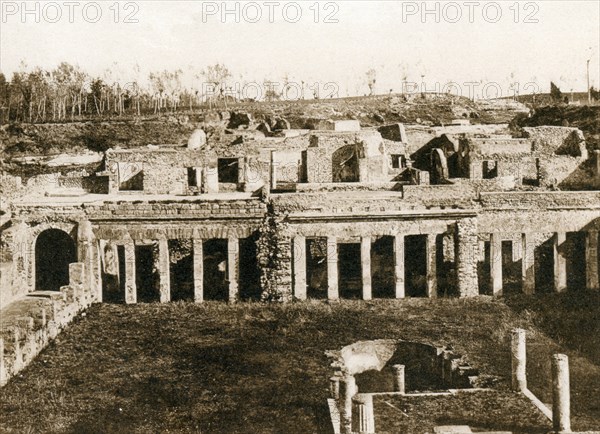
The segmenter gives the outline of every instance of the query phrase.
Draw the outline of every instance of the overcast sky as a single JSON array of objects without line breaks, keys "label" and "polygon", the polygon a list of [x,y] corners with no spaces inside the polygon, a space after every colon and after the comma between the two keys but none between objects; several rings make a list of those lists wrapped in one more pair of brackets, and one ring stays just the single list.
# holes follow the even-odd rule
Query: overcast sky
[{"label": "overcast sky", "polygon": [[[0,69],[10,76],[23,61],[30,67],[52,68],[62,61],[77,64],[92,74],[103,75],[109,68],[114,78],[131,79],[135,64],[140,65],[142,77],[155,70],[182,69],[188,76],[210,64],[225,63],[239,82],[268,79],[281,82],[286,73],[292,81],[318,82],[322,90],[327,82],[334,82],[341,96],[366,93],[366,71],[373,67],[377,73],[376,89],[378,93],[400,90],[403,75],[411,82],[425,82],[428,90],[435,90],[435,83],[445,84],[451,81],[469,87],[468,82],[496,83],[504,94],[509,94],[508,83],[515,80],[526,94],[525,83],[535,82],[543,92],[548,90],[550,80],[557,82],[563,91],[586,90],[586,60],[591,57],[590,70],[592,84],[599,85],[600,1],[476,2],[401,2],[351,1],[321,2],[315,7],[315,1],[287,2],[214,2],[192,1],[141,1],[116,3],[112,1],[40,2],[28,2],[25,15],[21,1],[1,1]],[[223,16],[225,6],[229,12]]]}]

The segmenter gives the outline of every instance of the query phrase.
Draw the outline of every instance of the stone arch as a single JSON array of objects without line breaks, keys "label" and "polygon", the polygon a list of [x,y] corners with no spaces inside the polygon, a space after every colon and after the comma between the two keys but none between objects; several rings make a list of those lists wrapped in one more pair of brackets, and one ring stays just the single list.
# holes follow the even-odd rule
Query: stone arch
[{"label": "stone arch", "polygon": [[77,261],[77,246],[74,237],[64,227],[54,227],[50,226],[45,228],[35,228],[33,264],[35,271],[35,290],[60,290],[60,287],[69,284],[69,264]]},{"label": "stone arch", "polygon": [[449,178],[448,163],[444,152],[439,148],[434,148],[431,153],[431,178],[432,183],[438,184]]},{"label": "stone arch", "polygon": [[359,182],[359,150],[357,145],[346,145],[336,150],[332,155],[332,178],[333,182]]}]

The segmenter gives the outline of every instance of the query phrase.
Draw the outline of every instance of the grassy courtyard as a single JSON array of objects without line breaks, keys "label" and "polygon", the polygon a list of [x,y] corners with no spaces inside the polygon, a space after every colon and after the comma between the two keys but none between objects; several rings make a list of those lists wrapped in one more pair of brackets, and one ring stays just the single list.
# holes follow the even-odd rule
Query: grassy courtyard
[{"label": "grassy courtyard", "polygon": [[499,388],[507,388],[510,380],[509,331],[516,326],[528,329],[528,371],[530,388],[543,402],[550,402],[550,354],[561,351],[570,355],[573,429],[588,430],[600,428],[600,362],[597,351],[589,349],[599,341],[600,293],[575,292],[567,295],[522,296],[504,301],[485,298],[474,300],[448,299],[326,303],[314,302],[286,305],[241,304],[233,306],[216,303],[197,305],[183,303],[123,305],[97,304],[72,324],[25,370],[0,391],[0,432],[15,433],[117,433],[188,432],[203,433],[330,433],[326,401],[328,390],[328,361],[324,353],[359,340],[385,338],[400,338],[452,346],[455,352],[467,355],[470,362],[484,374],[500,377]]}]

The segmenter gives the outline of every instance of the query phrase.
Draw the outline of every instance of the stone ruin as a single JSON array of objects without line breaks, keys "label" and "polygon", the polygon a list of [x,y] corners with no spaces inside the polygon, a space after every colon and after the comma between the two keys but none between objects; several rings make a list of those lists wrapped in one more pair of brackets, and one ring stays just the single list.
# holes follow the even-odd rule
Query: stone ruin
[{"label": "stone ruin", "polygon": [[[92,246],[84,269],[95,300],[100,302],[110,293],[117,293],[124,302],[136,302],[139,285],[150,286],[147,299],[156,301],[217,299],[233,301],[254,298],[290,301],[294,299],[383,298],[496,295],[515,290],[529,293],[548,287],[560,292],[570,287],[598,288],[598,236],[600,209],[599,151],[588,153],[580,130],[562,127],[525,128],[517,138],[508,134],[504,125],[456,125],[429,127],[395,124],[373,129],[361,129],[357,121],[312,121],[319,130],[298,130],[296,135],[243,140],[244,144],[227,148],[212,142],[201,128],[194,131],[185,147],[160,146],[106,151],[101,172],[75,174],[45,190],[41,182],[35,191],[14,202],[3,220],[2,304],[38,290],[57,290],[67,282],[69,262],[81,261],[82,241]],[[262,122],[271,129],[291,132],[288,120],[276,116]],[[241,133],[256,126],[251,117],[237,113],[226,120],[242,125]],[[205,279],[216,279],[220,294],[204,293]],[[155,278],[145,281],[139,276],[151,268]],[[60,252],[48,269],[48,252]],[[107,266],[109,252],[115,265]],[[560,190],[569,186],[585,190]]]},{"label": "stone ruin", "polygon": [[559,127],[526,128],[514,136],[505,125],[451,125],[444,127],[394,124],[375,129],[361,129],[356,121],[313,121],[313,129],[292,130],[284,119],[272,119],[264,125],[283,133],[265,138],[251,118],[235,115],[222,122],[239,122],[240,144],[224,147],[196,129],[185,147],[163,145],[132,149],[109,149],[104,155],[102,170],[95,173],[76,173],[51,185],[32,180],[26,184],[6,176],[24,195],[2,210],[0,301],[2,307],[29,294],[59,291],[69,283],[69,264],[83,263],[83,287],[92,302],[119,301],[123,303],[220,300],[230,302],[255,299],[274,301],[355,299],[495,295],[517,290],[528,294],[543,290],[564,291],[571,288],[599,289],[600,150],[588,154],[579,129]]},{"label": "stone ruin", "polygon": [[[553,395],[552,409],[542,402],[527,388],[526,355],[526,330],[514,328],[511,333],[511,364],[512,392],[520,398],[509,405],[505,403],[506,395],[495,385],[499,379],[481,374],[467,362],[466,358],[447,348],[421,342],[387,339],[355,342],[340,349],[326,352],[333,373],[329,380],[329,397],[327,401],[334,433],[341,434],[374,434],[378,432],[389,432],[389,415],[380,419],[383,403],[395,409],[394,418],[409,418],[419,417],[410,414],[411,399],[435,399],[443,396],[448,400],[457,400],[460,395],[484,395],[487,403],[496,400],[495,410],[501,424],[501,417],[507,417],[519,406],[530,415],[535,414],[538,422],[547,425],[551,420],[554,432],[571,433],[569,367],[568,356],[554,353],[551,358],[552,374],[551,382]],[[466,416],[452,416],[452,425],[440,424],[432,429],[435,434],[474,433],[469,425],[456,423],[477,419]],[[378,374],[377,385],[365,380],[365,375]],[[495,430],[486,434],[511,434],[511,432]],[[419,378],[425,378],[430,387],[424,388]],[[401,401],[403,410],[396,406]],[[391,401],[399,398],[395,406]],[[422,419],[412,419],[421,424]],[[439,422],[438,413],[434,419]],[[444,412],[442,405],[440,414]]]}]

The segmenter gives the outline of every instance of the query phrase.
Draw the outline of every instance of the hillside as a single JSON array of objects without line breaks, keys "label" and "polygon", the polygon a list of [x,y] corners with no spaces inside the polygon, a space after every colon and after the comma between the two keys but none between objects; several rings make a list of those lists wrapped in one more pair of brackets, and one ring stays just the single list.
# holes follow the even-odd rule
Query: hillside
[{"label": "hillside", "polygon": [[[491,102],[487,101],[475,102],[463,97],[431,95],[393,95],[322,100],[283,101],[235,104],[226,109],[249,113],[258,120],[267,116],[282,116],[290,122],[292,128],[304,128],[308,120],[313,118],[332,119],[358,119],[364,127],[396,122],[435,124],[448,123],[455,118],[468,118],[477,123],[508,123],[517,113],[528,110],[521,105],[503,101]],[[0,157],[7,159],[18,156],[53,155],[65,152],[103,151],[109,148],[145,146],[149,144],[183,144],[197,125],[205,120],[206,116],[215,117],[216,111],[210,114],[202,112],[166,114],[143,118],[120,118],[102,121],[94,120],[78,121],[67,123],[13,124],[0,127]],[[217,111],[222,112],[226,110],[223,105]]]}]

